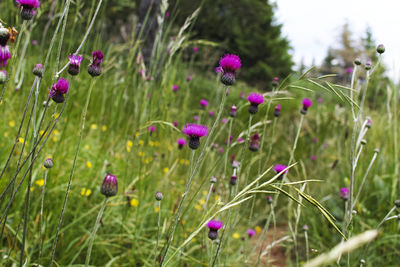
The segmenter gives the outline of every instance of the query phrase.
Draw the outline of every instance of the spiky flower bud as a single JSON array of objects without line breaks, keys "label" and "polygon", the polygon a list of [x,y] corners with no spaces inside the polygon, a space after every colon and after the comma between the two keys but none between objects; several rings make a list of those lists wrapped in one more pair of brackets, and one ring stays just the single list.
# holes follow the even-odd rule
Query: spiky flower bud
[{"label": "spiky flower bud", "polygon": [[163,194],[160,192],[156,192],[155,197],[155,198],[157,201],[161,201],[163,198]]},{"label": "spiky flower bud", "polygon": [[400,208],[400,199],[398,199],[394,201],[395,206],[398,208]]},{"label": "spiky flower bud", "polygon": [[361,61],[359,57],[358,57],[354,60],[354,64],[358,66],[361,65]]},{"label": "spiky flower bud", "polygon": [[385,48],[383,44],[379,44],[377,47],[376,51],[380,54],[383,54],[385,52]]},{"label": "spiky flower bud", "polygon": [[372,67],[372,65],[370,61],[368,61],[365,65],[365,70],[370,70]]},{"label": "spiky flower bud", "polygon": [[106,175],[102,184],[101,189],[101,193],[107,197],[115,196],[117,194],[118,190],[118,182],[116,176],[115,176],[111,174],[106,174]]},{"label": "spiky flower bud", "polygon": [[214,176],[212,176],[210,180],[210,183],[216,183],[217,182],[217,178]]},{"label": "spiky flower bud", "polygon": [[33,69],[33,74],[38,77],[41,78],[43,77],[43,70],[44,72],[43,65],[39,63],[35,65]]},{"label": "spiky flower bud", "polygon": [[368,142],[364,139],[361,140],[361,145],[366,145],[367,143]]},{"label": "spiky flower bud", "polygon": [[53,162],[51,158],[47,158],[44,163],[44,167],[47,169],[49,169],[53,167]]}]

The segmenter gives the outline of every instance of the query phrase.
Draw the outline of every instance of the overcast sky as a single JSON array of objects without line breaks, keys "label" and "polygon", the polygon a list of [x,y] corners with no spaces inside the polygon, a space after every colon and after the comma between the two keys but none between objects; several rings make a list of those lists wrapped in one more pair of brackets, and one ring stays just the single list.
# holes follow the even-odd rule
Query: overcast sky
[{"label": "overcast sky", "polygon": [[336,0],[332,1],[328,0],[274,0],[278,7],[276,15],[278,22],[283,24],[283,34],[289,39],[294,51],[292,51],[295,62],[299,63],[303,57],[306,66],[311,64],[314,58],[316,64],[320,64],[325,56],[329,46],[333,46],[337,41],[343,24],[347,21],[355,37],[359,38],[364,35],[367,25],[371,28],[375,39],[378,44],[382,43],[386,46],[386,51],[384,55],[384,61],[389,69],[390,75],[398,81],[400,74],[400,0]]}]

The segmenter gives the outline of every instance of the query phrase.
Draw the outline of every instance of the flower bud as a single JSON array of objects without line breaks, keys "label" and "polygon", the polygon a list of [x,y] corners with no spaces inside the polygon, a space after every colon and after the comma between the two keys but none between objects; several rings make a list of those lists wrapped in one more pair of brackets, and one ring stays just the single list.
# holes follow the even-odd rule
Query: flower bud
[{"label": "flower bud", "polygon": [[377,47],[376,51],[380,54],[383,54],[385,52],[385,48],[383,44],[379,44]]},{"label": "flower bud", "polygon": [[117,194],[118,190],[118,184],[116,176],[115,176],[111,174],[106,174],[103,183],[101,187],[101,193],[107,197],[115,196]]},{"label": "flower bud", "polygon": [[43,65],[39,63],[35,65],[33,69],[33,74],[38,77],[41,78],[43,77]]},{"label": "flower bud", "polygon": [[6,82],[7,78],[7,72],[4,70],[0,70],[0,84],[2,84]]},{"label": "flower bud", "polygon": [[47,169],[49,169],[53,167],[53,162],[51,158],[47,158],[44,163],[44,167]]},{"label": "flower bud", "polygon": [[217,178],[214,176],[212,176],[210,180],[210,183],[216,183],[217,182]]},{"label": "flower bud", "polygon": [[358,57],[354,60],[354,64],[358,66],[361,65],[361,61],[359,57]]},{"label": "flower bud", "polygon": [[157,192],[155,195],[155,199],[158,201],[161,201],[163,198],[163,194],[161,192]]}]

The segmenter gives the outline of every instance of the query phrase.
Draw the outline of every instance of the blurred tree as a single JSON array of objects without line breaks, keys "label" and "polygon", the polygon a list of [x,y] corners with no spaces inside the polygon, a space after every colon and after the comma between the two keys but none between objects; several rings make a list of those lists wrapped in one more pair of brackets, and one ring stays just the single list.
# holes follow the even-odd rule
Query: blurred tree
[{"label": "blurred tree", "polygon": [[177,21],[179,25],[182,25],[185,19],[202,3],[202,10],[193,28],[193,37],[199,39],[206,39],[220,43],[225,53],[234,53],[239,55],[242,60],[243,66],[240,75],[240,79],[246,81],[251,84],[269,84],[275,76],[283,78],[288,75],[291,71],[293,64],[292,59],[289,53],[290,48],[288,40],[282,36],[281,25],[277,23],[274,17],[274,13],[275,5],[266,0],[238,0],[234,1],[218,0],[203,0],[181,1],[175,1],[178,2],[178,10]]}]

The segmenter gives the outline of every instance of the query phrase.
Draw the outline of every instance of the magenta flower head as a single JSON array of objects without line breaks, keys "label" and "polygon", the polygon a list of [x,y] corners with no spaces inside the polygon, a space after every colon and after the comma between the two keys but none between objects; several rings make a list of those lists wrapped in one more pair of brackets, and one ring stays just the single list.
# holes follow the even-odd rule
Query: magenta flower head
[{"label": "magenta flower head", "polygon": [[250,139],[249,150],[255,152],[259,150],[259,146],[260,136],[256,133],[253,135],[252,135]]},{"label": "magenta flower head", "polygon": [[278,77],[274,77],[272,82],[272,86],[275,87],[277,87],[279,83],[279,78]]},{"label": "magenta flower head", "polygon": [[176,121],[174,121],[173,124],[176,128],[178,126],[178,122]]},{"label": "magenta flower head", "polygon": [[191,75],[188,75],[186,81],[187,79],[187,82],[191,81],[192,77]]},{"label": "magenta flower head", "polygon": [[345,201],[347,201],[349,197],[349,188],[346,187],[342,187],[340,190],[340,197]]},{"label": "magenta flower head", "polygon": [[229,113],[230,116],[232,117],[236,117],[237,115],[237,107],[234,105],[233,104]]},{"label": "magenta flower head", "polygon": [[39,77],[40,78],[44,77],[43,76],[44,68],[43,70],[43,65],[40,63],[39,63],[35,65],[33,69],[33,73],[34,75]]},{"label": "magenta flower head", "polygon": [[198,115],[194,115],[193,119],[196,121],[198,121],[199,120],[199,116]]},{"label": "magenta flower head", "polygon": [[209,112],[209,116],[212,117],[214,116],[214,113],[211,109]]},{"label": "magenta flower head", "polygon": [[277,179],[278,180],[282,180],[284,176],[288,171],[284,169],[288,168],[287,167],[286,165],[278,164],[276,164],[273,169],[274,169],[275,172],[279,174],[279,173],[283,172],[282,173]]},{"label": "magenta flower head", "polygon": [[273,200],[272,196],[268,195],[266,198],[268,204],[272,204]]},{"label": "magenta flower head", "polygon": [[22,7],[21,14],[21,18],[24,20],[31,20],[36,13],[36,9],[40,7],[40,1],[38,0],[16,0],[16,3],[17,1],[19,7]]},{"label": "magenta flower head", "polygon": [[69,82],[65,79],[64,78],[60,78],[51,88],[49,94],[49,96],[54,102],[59,103],[63,103],[65,99],[64,95],[68,93],[69,87]]},{"label": "magenta flower head", "polygon": [[307,112],[308,108],[312,106],[312,101],[310,99],[306,98],[304,100],[303,98],[302,105],[303,103],[303,108],[301,110],[301,114],[305,115]]},{"label": "magenta flower head", "polygon": [[0,84],[2,84],[6,82],[7,78],[7,72],[4,70],[0,70]]},{"label": "magenta flower head", "polygon": [[2,46],[1,44],[0,46],[0,66],[6,67],[8,61],[11,57],[11,53],[10,53],[8,45]]},{"label": "magenta flower head", "polygon": [[69,74],[74,76],[78,74],[79,73],[79,69],[81,62],[83,58],[81,55],[71,55],[67,58],[69,59],[69,65],[68,72]]},{"label": "magenta flower head", "polygon": [[208,133],[208,127],[204,125],[190,124],[186,124],[185,129],[184,127],[183,131],[189,138],[189,147],[194,150],[198,148],[200,145],[200,137],[206,136]]},{"label": "magenta flower head", "polygon": [[172,88],[173,91],[176,92],[177,92],[179,88],[178,85],[173,85]]},{"label": "magenta flower head", "polygon": [[107,197],[115,196],[117,194],[118,190],[118,182],[116,176],[115,176],[111,174],[106,174],[106,175],[101,186],[101,193]]},{"label": "magenta flower head", "polygon": [[263,103],[264,101],[263,95],[258,93],[250,93],[247,99],[250,103],[249,110],[248,108],[249,113],[254,114],[256,114],[258,110],[258,105]]},{"label": "magenta flower head", "polygon": [[104,58],[104,57],[103,53],[99,50],[97,50],[92,53],[92,59],[91,64],[90,64],[88,69],[88,73],[93,77],[99,76],[101,73],[101,64]]},{"label": "magenta flower head", "polygon": [[199,48],[196,46],[193,47],[193,52],[196,53],[199,51]]},{"label": "magenta flower head", "polygon": [[312,155],[311,158],[311,160],[315,161],[316,159],[316,155]]},{"label": "magenta flower head", "polygon": [[150,125],[152,126],[148,127],[148,131],[150,132],[150,137],[155,131],[155,126],[154,125]]},{"label": "magenta flower head", "polygon": [[222,118],[221,121],[222,124],[226,124],[228,121],[228,119],[226,118]]},{"label": "magenta flower head", "polygon": [[208,106],[209,104],[207,100],[203,99],[201,99],[200,102],[201,107],[204,108]]},{"label": "magenta flower head", "polygon": [[253,235],[254,237],[256,233],[254,229],[249,229],[247,232],[249,238],[253,237]]},{"label": "magenta flower head", "polygon": [[208,229],[209,227],[209,232],[208,237],[212,240],[214,240],[218,238],[218,230],[222,227],[223,223],[222,221],[214,220],[210,220],[207,224]]},{"label": "magenta flower head", "polygon": [[226,85],[229,86],[229,85],[233,85],[235,81],[235,74],[237,70],[241,67],[241,62],[240,58],[236,55],[230,54],[226,54],[225,56],[221,58],[219,62],[219,66],[221,73],[221,82]]},{"label": "magenta flower head", "polygon": [[180,149],[182,149],[186,144],[186,140],[181,138],[180,137],[177,141],[178,147]]},{"label": "magenta flower head", "polygon": [[274,115],[275,117],[279,117],[281,114],[281,106],[279,103],[277,106],[276,104],[274,111]]},{"label": "magenta flower head", "polygon": [[242,90],[242,92],[240,92],[240,98],[243,99],[245,98],[245,94]]}]

